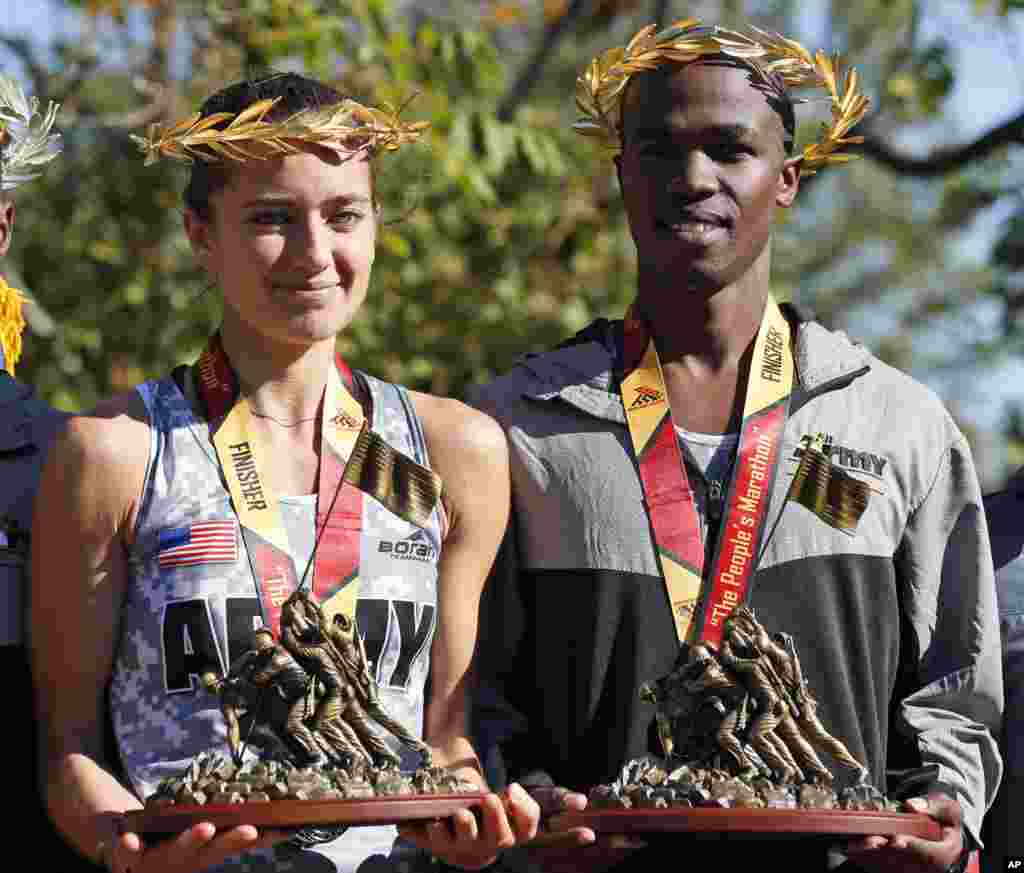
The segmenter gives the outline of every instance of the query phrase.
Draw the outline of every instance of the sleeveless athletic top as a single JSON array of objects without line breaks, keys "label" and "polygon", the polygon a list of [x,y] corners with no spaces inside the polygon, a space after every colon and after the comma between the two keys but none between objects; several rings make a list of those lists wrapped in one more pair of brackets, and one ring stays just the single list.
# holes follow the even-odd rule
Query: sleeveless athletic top
[{"label": "sleeveless athletic top", "polygon": [[[217,697],[205,690],[197,677],[211,669],[222,675],[250,645],[252,630],[260,624],[256,590],[238,525],[205,423],[197,418],[172,376],[137,387],[149,413],[151,449],[134,542],[128,556],[129,580],[121,614],[121,632],[108,699],[122,767],[139,797],[149,796],[163,777],[180,773],[194,756],[211,749],[228,756],[227,729]],[[385,709],[417,735],[422,735],[425,684],[436,617],[437,565],[444,531],[440,508],[423,530],[395,516],[371,497],[363,498],[360,580],[357,619]],[[224,868],[257,872],[285,870],[301,873],[346,871],[407,871],[415,868],[410,846],[393,848],[395,829],[355,827],[330,844],[299,852],[289,846],[249,853]],[[422,429],[406,390],[357,372],[373,400],[372,428],[395,448],[429,467]],[[314,544],[315,497],[282,498],[282,512],[298,574],[303,574]],[[403,758],[403,769],[416,767],[419,758],[388,735],[384,737]]]}]

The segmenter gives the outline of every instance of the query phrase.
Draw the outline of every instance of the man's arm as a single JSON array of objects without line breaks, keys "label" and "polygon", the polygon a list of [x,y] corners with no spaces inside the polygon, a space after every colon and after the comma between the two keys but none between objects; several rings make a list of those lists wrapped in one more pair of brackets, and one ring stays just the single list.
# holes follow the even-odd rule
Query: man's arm
[{"label": "man's arm", "polygon": [[977,842],[982,819],[997,790],[1002,770],[997,741],[1003,703],[1001,652],[994,574],[979,485],[967,443],[960,434],[944,455],[929,494],[913,512],[906,530],[898,566],[908,594],[907,615],[916,633],[919,653],[918,687],[900,703],[900,728],[916,741],[924,764],[938,764],[938,785],[961,803],[965,828]]},{"label": "man's arm", "polygon": [[898,729],[916,743],[923,764],[936,764],[939,774],[927,797],[908,800],[911,809],[928,812],[940,822],[942,836],[937,843],[908,837],[868,838],[857,847],[856,862],[874,870],[873,861],[860,850],[884,849],[899,853],[899,862],[904,869],[944,871],[961,858],[965,845],[980,844],[981,821],[998,785],[1002,768],[996,740],[1001,714],[1003,693],[1000,642],[991,554],[977,477],[966,441],[957,431],[941,458],[927,494],[911,512],[897,558],[897,574],[904,596],[903,608],[916,638],[916,687],[899,702]]}]

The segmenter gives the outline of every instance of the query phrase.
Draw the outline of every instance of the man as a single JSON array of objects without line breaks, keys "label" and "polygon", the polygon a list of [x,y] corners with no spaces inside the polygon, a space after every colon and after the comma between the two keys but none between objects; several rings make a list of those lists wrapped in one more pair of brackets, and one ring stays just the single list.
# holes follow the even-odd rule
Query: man
[{"label": "man", "polygon": [[1003,782],[989,815],[988,830],[990,839],[983,855],[983,867],[987,873],[1008,870],[1010,860],[1024,861],[1024,834],[1011,826],[1011,811],[1017,811],[1017,821],[1024,806],[1024,469],[1020,469],[1010,480],[1004,490],[984,498],[991,539],[1003,644],[1005,687],[1005,705],[1002,742],[1005,769]]},{"label": "man", "polygon": [[[13,800],[4,823],[11,833],[39,838],[30,843],[63,871],[87,864],[64,847],[48,822],[40,800],[35,767],[35,730],[31,681],[24,642],[26,573],[33,502],[45,451],[65,417],[39,400],[30,388],[16,381],[12,374],[20,354],[24,324],[20,295],[0,277],[0,492],[0,670],[8,682],[8,770]],[[60,152],[60,135],[50,132],[58,109],[54,103],[40,116],[37,100],[28,101],[16,81],[0,75],[0,261],[10,248],[15,219],[14,188],[36,176],[40,167]]]},{"label": "man", "polygon": [[[872,837],[847,845],[848,856],[866,869],[947,870],[964,863],[999,778],[1000,761],[993,736],[1002,694],[994,589],[979,489],[967,443],[930,391],[770,296],[771,237],[776,211],[795,202],[801,177],[836,159],[867,103],[827,56],[799,52],[793,43],[758,32],[749,37],[689,21],[658,34],[645,29],[623,50],[608,53],[580,79],[581,132],[596,136],[613,152],[638,260],[638,284],[631,315],[624,322],[596,322],[558,350],[531,357],[475,395],[475,402],[503,424],[510,444],[514,521],[491,587],[481,653],[482,699],[496,700],[525,726],[502,734],[493,712],[478,717],[498,740],[509,780],[583,791],[614,779],[625,760],[657,750],[652,706],[637,695],[641,683],[669,672],[683,641],[718,646],[730,608],[747,602],[770,631],[793,633],[824,723],[868,768],[871,781],[884,789],[887,765],[914,769],[918,810],[927,810],[942,826],[941,841]],[[790,158],[794,122],[788,85],[826,82],[834,112],[821,141]],[[714,857],[728,869],[765,860],[763,843],[731,841],[714,844]],[[794,869],[826,869],[821,843],[799,843],[787,857]],[[817,468],[791,498],[789,483],[820,434]],[[608,866],[599,849],[574,848],[576,870]],[[867,501],[831,499],[833,479],[851,494],[857,479]],[[641,852],[622,861],[632,870],[653,869],[655,861]],[[693,844],[673,844],[681,869]]]}]

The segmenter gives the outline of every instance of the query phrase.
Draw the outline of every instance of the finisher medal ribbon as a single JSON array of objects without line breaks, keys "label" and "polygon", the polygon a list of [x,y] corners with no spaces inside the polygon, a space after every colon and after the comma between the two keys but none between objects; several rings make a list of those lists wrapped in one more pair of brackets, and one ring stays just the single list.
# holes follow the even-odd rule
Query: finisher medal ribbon
[{"label": "finisher medal ribbon", "polygon": [[[194,366],[193,379],[211,431],[211,438],[239,520],[257,587],[264,626],[279,634],[281,606],[301,582],[290,551],[277,497],[264,476],[268,456],[251,426],[251,411],[217,334]],[[317,500],[317,529],[320,533],[315,551],[312,591],[329,619],[339,611],[354,618],[357,593],[362,519],[362,491],[345,480],[346,466],[367,423],[363,408],[352,392],[354,377],[340,355],[329,372],[319,416],[321,444]]]},{"label": "finisher medal ribbon", "polygon": [[791,329],[773,297],[769,296],[755,343],[746,390],[740,440],[725,502],[725,510],[709,571],[705,573],[705,552],[694,496],[684,467],[658,353],[645,325],[630,312],[624,324],[623,355],[620,390],[656,550],[680,643],[701,641],[719,646],[727,614],[748,599],[777,468],[795,372],[791,343]]}]

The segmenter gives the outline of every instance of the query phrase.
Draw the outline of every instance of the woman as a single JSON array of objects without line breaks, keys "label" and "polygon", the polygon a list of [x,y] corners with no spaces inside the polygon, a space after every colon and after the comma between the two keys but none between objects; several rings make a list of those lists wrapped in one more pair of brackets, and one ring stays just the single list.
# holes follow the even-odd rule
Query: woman
[{"label": "woman", "polygon": [[[355,616],[364,634],[385,708],[423,734],[436,762],[482,785],[478,762],[466,735],[466,682],[475,642],[479,593],[505,527],[508,501],[507,455],[502,433],[491,419],[455,401],[409,391],[348,370],[335,353],[335,337],[353,321],[367,294],[377,232],[373,158],[417,136],[419,128],[358,106],[322,84],[291,74],[230,87],[208,99],[198,117],[142,142],[149,156],[196,157],[185,194],[185,229],[193,249],[223,296],[223,324],[197,365],[145,384],[73,421],[55,448],[41,487],[33,560],[32,634],[49,812],[80,851],[117,871],[206,870],[246,850],[246,870],[388,870],[395,829],[355,828],[316,850],[273,845],[285,835],[244,826],[218,833],[211,823],[198,824],[171,841],[148,845],[136,834],[115,835],[117,817],[202,750],[227,746],[227,729],[208,675],[225,672],[261,623],[279,633],[281,602],[298,585],[312,592],[328,613]],[[465,811],[417,838],[450,862],[472,868],[489,864],[500,847],[534,836],[538,806],[516,785],[500,796],[489,794],[479,819]],[[381,436],[368,452],[396,464],[399,495],[374,485],[371,468],[347,482],[370,433]],[[103,748],[107,717],[113,724],[118,753]]]}]

